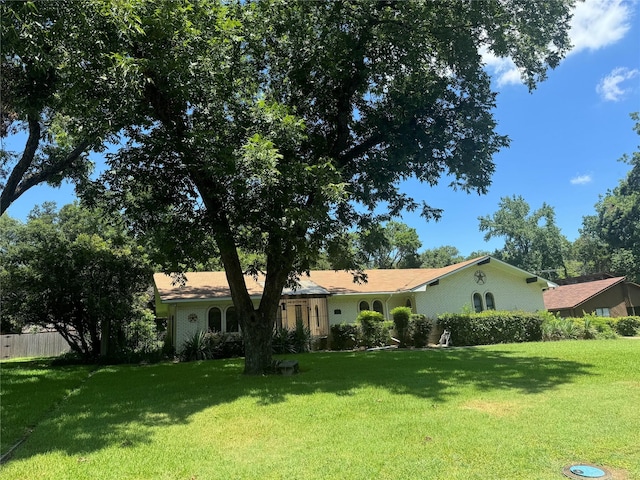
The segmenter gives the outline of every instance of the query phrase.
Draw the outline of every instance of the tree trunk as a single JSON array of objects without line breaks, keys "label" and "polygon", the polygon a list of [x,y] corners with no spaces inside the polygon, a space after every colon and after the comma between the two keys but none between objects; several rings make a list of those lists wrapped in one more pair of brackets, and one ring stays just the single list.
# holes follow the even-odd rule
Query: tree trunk
[{"label": "tree trunk", "polygon": [[245,348],[245,364],[244,373],[247,375],[262,375],[266,373],[271,369],[272,361],[272,345],[273,319],[268,318],[261,314],[260,310],[255,310],[249,317],[245,319],[243,331],[243,336]]}]

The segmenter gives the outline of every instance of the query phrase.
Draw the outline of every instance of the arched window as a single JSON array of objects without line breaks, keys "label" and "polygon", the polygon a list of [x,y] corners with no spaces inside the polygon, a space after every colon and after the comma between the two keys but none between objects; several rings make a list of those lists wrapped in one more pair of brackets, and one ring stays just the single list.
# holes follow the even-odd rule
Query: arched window
[{"label": "arched window", "polygon": [[485,294],[485,301],[486,309],[489,310],[495,310],[495,304],[494,297],[492,293],[489,292]]},{"label": "arched window", "polygon": [[232,306],[227,309],[226,314],[226,332],[239,332],[239,325],[236,312],[235,307]]},{"label": "arched window", "polygon": [[208,330],[215,332],[222,332],[222,313],[220,309],[216,307],[211,307],[208,313]]},{"label": "arched window", "polygon": [[407,298],[405,305],[406,307],[411,308],[412,308],[412,303],[410,298]]},{"label": "arched window", "polygon": [[359,304],[359,311],[361,311],[370,310],[369,305],[370,304],[366,301],[361,301]]},{"label": "arched window", "polygon": [[383,309],[383,305],[381,301],[377,300],[376,299],[373,303],[373,311],[377,312],[381,314],[384,314]]},{"label": "arched window", "polygon": [[473,300],[474,308],[476,313],[482,312],[483,310],[482,296],[478,293],[474,293],[473,296]]}]

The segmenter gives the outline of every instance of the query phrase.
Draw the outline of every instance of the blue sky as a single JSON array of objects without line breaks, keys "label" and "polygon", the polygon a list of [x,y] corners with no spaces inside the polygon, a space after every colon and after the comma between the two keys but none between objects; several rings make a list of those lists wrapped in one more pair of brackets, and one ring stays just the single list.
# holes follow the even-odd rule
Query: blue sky
[{"label": "blue sky", "polygon": [[[565,60],[531,93],[519,82],[517,73],[509,61],[486,56],[487,67],[494,77],[494,86],[499,92],[495,114],[499,133],[511,137],[511,146],[495,156],[496,169],[488,195],[481,196],[451,190],[445,178],[437,188],[411,181],[403,185],[407,192],[435,207],[445,209],[440,222],[426,222],[416,213],[406,214],[400,219],[418,231],[423,249],[449,245],[457,247],[463,255],[479,250],[493,250],[503,245],[501,238],[485,242],[478,226],[478,217],[493,214],[499,207],[500,198],[520,194],[534,210],[545,202],[555,208],[558,226],[570,241],[579,235],[583,216],[592,214],[599,197],[616,186],[629,170],[629,166],[617,160],[625,154],[630,154],[639,148],[640,138],[634,131],[630,113],[640,110],[640,0],[588,0],[576,7],[571,33],[574,48]],[[46,201],[55,201],[61,206],[74,200],[73,186],[66,184],[59,189],[39,185],[26,193],[9,208],[8,214],[23,221],[34,206]]]}]

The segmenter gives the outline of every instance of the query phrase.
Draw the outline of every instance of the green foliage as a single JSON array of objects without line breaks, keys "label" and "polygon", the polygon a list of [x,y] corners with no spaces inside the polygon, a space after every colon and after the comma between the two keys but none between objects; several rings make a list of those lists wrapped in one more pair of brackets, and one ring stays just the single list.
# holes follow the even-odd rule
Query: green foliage
[{"label": "green foliage", "polygon": [[58,212],[51,203],[33,210],[26,224],[18,230],[19,239],[7,248],[3,260],[2,316],[8,316],[16,326],[35,325],[55,328],[69,344],[72,350],[87,360],[97,359],[101,352],[113,357],[139,347],[128,344],[126,329],[130,323],[150,318],[142,305],[141,293],[146,291],[150,282],[151,270],[142,250],[127,235],[126,229],[114,218],[108,219],[98,210],[90,210],[77,205],[67,205]]},{"label": "green foliage", "polygon": [[422,246],[416,230],[403,223],[395,221],[390,221],[383,225],[379,224],[372,224],[368,230],[357,234],[356,241],[357,249],[364,257],[363,262],[366,267],[371,268],[389,269],[394,268],[416,268],[420,266],[419,256],[417,250]]},{"label": "green foliage", "polygon": [[210,336],[205,331],[197,331],[185,341],[179,354],[182,360],[187,361],[204,360],[213,358],[213,353],[211,347],[211,343],[209,340]]},{"label": "green foliage", "polygon": [[182,361],[187,361],[219,359],[238,357],[243,355],[243,345],[241,337],[237,334],[229,333],[211,332],[197,331],[185,341],[178,355]]},{"label": "green foliage", "polygon": [[618,334],[624,336],[635,336],[640,335],[640,317],[636,316],[629,316],[627,317],[621,317],[611,320],[614,320],[613,326]]},{"label": "green foliage", "polygon": [[425,250],[420,254],[421,268],[441,268],[458,263],[464,260],[464,258],[456,247],[452,246],[444,246]]},{"label": "green foliage", "polygon": [[[629,155],[624,155],[620,160],[631,167],[625,178],[620,181],[617,187],[606,192],[595,206],[596,215],[583,217],[583,228],[581,232],[581,257],[591,269],[597,268],[596,272],[605,271],[627,276],[629,280],[640,281],[640,149]],[[630,115],[635,124],[634,129],[640,136],[640,115],[636,112]]]},{"label": "green foliage", "polygon": [[542,326],[543,320],[540,315],[526,312],[500,311],[486,311],[481,313],[465,314],[445,314],[438,317],[438,325],[451,331],[451,344],[456,345],[483,345],[501,343],[524,342],[540,341],[542,337]]},{"label": "green foliage", "polygon": [[[569,246],[569,242],[561,233],[555,222],[555,210],[544,202],[540,209],[530,213],[530,207],[522,196],[514,196],[501,198],[498,211],[491,216],[479,217],[479,227],[481,231],[486,231],[485,237],[487,241],[495,237],[505,237],[505,246],[494,255],[513,265],[531,272],[541,272],[542,270],[557,269],[566,274],[565,259]],[[549,272],[551,277],[555,276],[554,272]]]},{"label": "green foliage", "polygon": [[331,325],[330,330],[331,333],[330,338],[330,348],[333,350],[352,350],[357,344],[359,334],[359,330],[358,326],[354,324],[343,323],[341,324],[337,324]]},{"label": "green foliage", "polygon": [[410,307],[404,307],[400,306],[395,308],[390,312],[393,318],[395,329],[399,338],[401,347],[405,346],[409,332],[409,328],[410,320],[412,313]]},{"label": "green foliage", "polygon": [[544,341],[570,340],[581,339],[587,340],[592,339],[609,339],[616,338],[617,336],[611,325],[613,320],[608,317],[598,317],[594,315],[588,315],[578,318],[563,318],[544,311],[541,315],[543,319],[542,332]]},{"label": "green foliage", "polygon": [[421,314],[412,314],[409,323],[409,335],[414,347],[419,348],[427,346],[430,332],[432,327],[432,320]]},{"label": "green foliage", "polygon": [[371,348],[387,345],[389,341],[389,325],[385,323],[385,318],[380,312],[362,310],[356,319],[356,323],[359,327],[359,345]]},{"label": "green foliage", "polygon": [[309,328],[299,323],[295,328],[290,330],[284,327],[274,329],[274,332],[272,340],[272,350],[275,354],[298,353],[304,353],[310,351],[310,347],[311,333]]}]

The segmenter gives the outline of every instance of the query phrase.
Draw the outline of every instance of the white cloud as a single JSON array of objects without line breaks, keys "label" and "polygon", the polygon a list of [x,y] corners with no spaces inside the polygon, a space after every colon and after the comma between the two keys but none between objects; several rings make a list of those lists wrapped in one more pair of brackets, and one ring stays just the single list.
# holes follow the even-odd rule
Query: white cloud
[{"label": "white cloud", "polygon": [[569,180],[572,185],[583,185],[591,183],[593,180],[591,176],[592,175],[586,174],[584,175],[579,175]]},{"label": "white cloud", "polygon": [[632,10],[630,2],[621,0],[587,0],[576,5],[569,33],[573,47],[571,53],[575,53],[585,50],[596,50],[615,43],[624,37],[629,29]]},{"label": "white cloud", "polygon": [[609,101],[619,101],[628,93],[632,91],[632,87],[625,88],[626,82],[640,75],[640,70],[636,69],[631,70],[624,67],[620,67],[614,69],[600,81],[596,88],[597,93],[600,94],[603,99]]},{"label": "white cloud", "polygon": [[[586,0],[577,3],[571,23],[569,33],[572,49],[568,54],[574,54],[584,50],[596,50],[611,45],[622,39],[629,30],[631,17],[633,13],[632,6],[628,0]],[[485,49],[481,49],[481,54],[485,63],[493,75],[499,87],[510,84],[518,84],[522,83],[520,72],[514,63],[510,58],[501,58],[497,57]]]},{"label": "white cloud", "polygon": [[484,63],[489,69],[495,78],[498,87],[511,84],[521,84],[522,82],[520,70],[516,66],[510,58],[506,58],[498,57],[484,47],[480,51],[481,56]]}]

